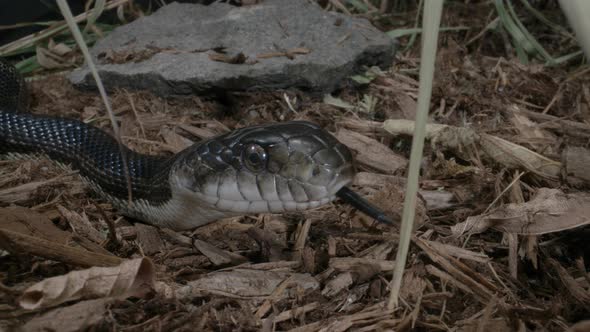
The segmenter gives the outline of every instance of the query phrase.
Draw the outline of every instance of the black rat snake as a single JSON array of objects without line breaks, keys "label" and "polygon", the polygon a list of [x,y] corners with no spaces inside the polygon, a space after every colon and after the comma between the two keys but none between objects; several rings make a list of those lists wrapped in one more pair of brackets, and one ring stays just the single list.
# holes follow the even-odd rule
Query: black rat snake
[{"label": "black rat snake", "polygon": [[[79,170],[80,174],[100,196],[112,204],[123,214],[156,225],[180,230],[193,228],[224,217],[254,213],[298,211],[316,207],[329,202],[339,196],[381,221],[388,221],[384,216],[346,187],[354,177],[353,159],[350,151],[327,131],[309,122],[295,121],[242,128],[195,144],[171,157],[157,157],[140,154],[119,145],[115,139],[103,131],[76,120],[37,115],[26,112],[26,85],[15,69],[0,59],[0,155],[15,154],[41,154]],[[126,164],[128,172],[123,171]]]}]

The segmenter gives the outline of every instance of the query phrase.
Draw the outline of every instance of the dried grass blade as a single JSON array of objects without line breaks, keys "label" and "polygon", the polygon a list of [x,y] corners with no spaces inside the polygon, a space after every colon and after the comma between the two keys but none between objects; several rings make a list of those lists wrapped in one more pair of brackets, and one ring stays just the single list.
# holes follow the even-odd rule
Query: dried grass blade
[{"label": "dried grass blade", "polygon": [[127,163],[127,159],[125,154],[125,150],[121,142],[120,130],[113,113],[112,108],[105,89],[89,51],[87,46],[83,38],[80,30],[76,23],[72,13],[66,0],[57,0],[57,4],[69,27],[71,32],[84,56],[86,62],[90,70],[97,85],[100,94],[108,114],[112,125],[115,138],[118,143],[125,175],[128,187],[128,198],[129,204],[131,204],[132,198],[132,191],[131,180]]},{"label": "dried grass blade", "polygon": [[408,252],[414,220],[419,173],[424,144],[428,112],[432,90],[432,85],[438,34],[442,12],[443,1],[432,1],[424,9],[423,25],[424,29],[423,42],[421,54],[420,86],[416,119],[416,129],[414,135],[410,159],[408,179],[400,235],[400,239],[396,258],[396,262],[388,305],[390,310],[397,306],[399,293]]}]

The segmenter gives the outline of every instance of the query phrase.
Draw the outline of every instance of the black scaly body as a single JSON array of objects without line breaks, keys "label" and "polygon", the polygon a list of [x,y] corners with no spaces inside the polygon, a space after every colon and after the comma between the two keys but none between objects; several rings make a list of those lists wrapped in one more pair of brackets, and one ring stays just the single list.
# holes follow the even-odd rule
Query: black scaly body
[{"label": "black scaly body", "polygon": [[25,154],[43,153],[52,159],[69,165],[78,170],[83,177],[90,179],[112,196],[122,199],[128,199],[128,187],[122,161],[122,152],[127,160],[134,199],[148,199],[156,204],[168,200],[171,194],[168,179],[167,165],[173,162],[172,158],[153,157],[136,153],[124,147],[120,149],[115,139],[103,131],[77,120],[29,114],[24,109],[27,98],[26,86],[14,68],[0,60],[0,121],[0,154],[16,153]]},{"label": "black scaly body", "polygon": [[[241,128],[198,143],[168,158],[143,155],[120,146],[114,138],[105,132],[77,120],[30,114],[26,108],[26,88],[22,79],[15,69],[0,60],[0,155],[13,154],[41,154],[77,169],[95,191],[123,214],[155,225],[178,229],[190,229],[226,217],[253,213],[299,211],[320,206],[335,199],[339,191],[352,181],[354,174],[353,160],[350,151],[333,136],[315,124],[303,121],[277,123]],[[131,201],[128,195],[129,182],[131,186]],[[128,172],[124,171],[124,159],[128,167]]]}]

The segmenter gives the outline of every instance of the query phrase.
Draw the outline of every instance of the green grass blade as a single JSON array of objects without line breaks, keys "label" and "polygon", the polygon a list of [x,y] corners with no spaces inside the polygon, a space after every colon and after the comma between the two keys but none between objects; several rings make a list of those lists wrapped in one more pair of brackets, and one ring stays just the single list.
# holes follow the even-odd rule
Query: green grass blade
[{"label": "green grass blade", "polygon": [[513,20],[521,32],[523,34],[534,51],[531,51],[530,54],[535,55],[540,55],[545,61],[549,62],[554,61],[552,57],[540,44],[522,23],[518,18],[511,1],[507,0],[509,12],[513,19]]},{"label": "green grass blade", "polygon": [[347,3],[351,5],[357,10],[362,13],[365,13],[369,11],[369,7],[365,4],[360,1],[356,0],[347,0]]},{"label": "green grass blade", "polygon": [[[418,28],[419,24],[420,13],[422,12],[422,9],[424,5],[424,0],[420,0],[418,4],[418,6],[416,15],[415,24],[414,28]],[[416,33],[415,33],[411,35],[410,39],[406,45],[406,46],[402,51],[402,53],[407,51],[412,47],[415,42],[416,38],[418,34]]]},{"label": "green grass blade", "polygon": [[[386,33],[389,37],[396,38],[402,37],[407,35],[420,34],[422,33],[423,29],[421,28],[407,28],[403,29],[398,29],[387,31]],[[440,28],[441,33],[442,32],[455,31],[470,30],[470,28],[468,27],[463,26],[459,26],[457,27],[446,27]]]},{"label": "green grass blade", "polygon": [[513,20],[506,9],[505,5],[503,0],[496,0],[494,1],[496,9],[504,28],[512,38],[512,43],[515,48],[518,57],[520,61],[524,63],[528,63],[528,58],[527,54],[533,52],[534,48],[529,42],[526,37],[519,28]]},{"label": "green grass blade", "polygon": [[575,39],[575,37],[566,29],[559,25],[551,21],[545,17],[542,13],[537,10],[530,4],[528,0],[519,0],[527,10],[541,22],[553,30],[570,39]]},{"label": "green grass blade", "polygon": [[544,64],[547,66],[555,66],[569,61],[580,56],[584,56],[584,52],[581,50],[556,58],[553,58],[553,62],[549,63]]},{"label": "green grass blade", "polygon": [[85,33],[91,26],[95,24],[96,20],[100,17],[105,9],[106,1],[107,0],[95,0],[95,5],[87,19],[87,23],[84,29]]}]

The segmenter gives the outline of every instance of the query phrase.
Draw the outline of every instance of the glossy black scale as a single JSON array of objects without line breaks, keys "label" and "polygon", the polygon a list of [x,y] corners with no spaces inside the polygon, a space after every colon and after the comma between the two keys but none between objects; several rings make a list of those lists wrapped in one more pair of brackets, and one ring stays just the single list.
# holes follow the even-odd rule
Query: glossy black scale
[{"label": "glossy black scale", "polygon": [[13,153],[31,154],[40,153],[48,155],[50,158],[71,166],[80,171],[81,175],[95,183],[108,195],[124,200],[128,198],[128,187],[123,166],[122,152],[127,160],[133,193],[132,198],[149,200],[153,204],[163,203],[169,199],[171,195],[168,179],[169,165],[173,162],[172,158],[153,157],[136,153],[124,147],[120,149],[115,139],[99,129],[75,120],[36,115],[26,113],[25,107],[27,92],[23,81],[14,68],[0,60],[0,154]]},{"label": "glossy black scale", "polygon": [[47,155],[52,159],[71,165],[74,169],[78,169],[81,175],[92,180],[112,196],[122,199],[127,199],[128,195],[127,186],[121,152],[126,156],[133,190],[133,199],[148,199],[152,202],[156,203],[168,200],[171,196],[166,164],[172,161],[167,158],[152,157],[135,153],[126,148],[120,149],[113,137],[98,129],[75,120],[57,118],[12,112],[0,109],[0,154],[13,153],[42,153]]}]

